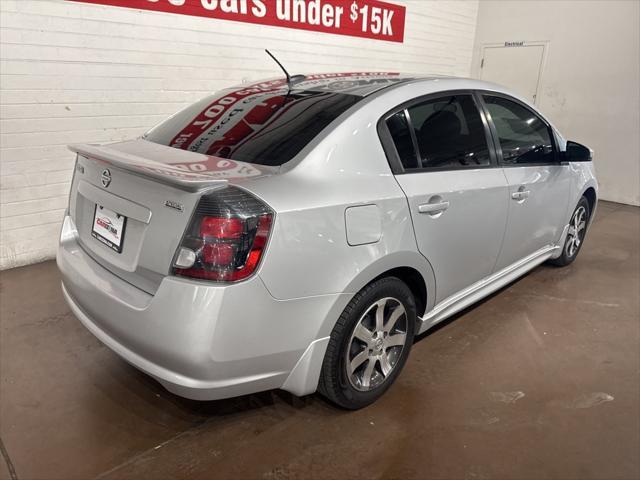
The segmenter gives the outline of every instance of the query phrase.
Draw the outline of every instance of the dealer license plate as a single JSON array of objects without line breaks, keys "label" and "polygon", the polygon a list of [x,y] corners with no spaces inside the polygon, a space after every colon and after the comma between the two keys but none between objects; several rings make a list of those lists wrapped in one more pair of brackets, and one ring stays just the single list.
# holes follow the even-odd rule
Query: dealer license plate
[{"label": "dealer license plate", "polygon": [[126,217],[102,206],[96,205],[91,235],[108,247],[119,253],[122,251],[122,245],[126,223]]}]

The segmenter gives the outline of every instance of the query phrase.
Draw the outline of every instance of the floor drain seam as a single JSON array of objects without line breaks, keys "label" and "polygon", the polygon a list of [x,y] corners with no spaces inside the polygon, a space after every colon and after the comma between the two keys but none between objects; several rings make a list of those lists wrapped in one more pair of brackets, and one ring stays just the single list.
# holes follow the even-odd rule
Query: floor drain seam
[{"label": "floor drain seam", "polygon": [[18,480],[18,478],[15,469],[8,452],[0,436],[0,451],[7,465],[9,472],[11,480]]}]

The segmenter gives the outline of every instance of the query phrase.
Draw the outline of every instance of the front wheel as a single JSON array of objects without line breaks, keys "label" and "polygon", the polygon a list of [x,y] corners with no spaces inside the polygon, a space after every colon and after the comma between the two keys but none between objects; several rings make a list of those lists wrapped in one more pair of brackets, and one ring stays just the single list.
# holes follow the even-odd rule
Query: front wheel
[{"label": "front wheel", "polygon": [[416,322],[416,310],[414,297],[405,283],[394,277],[386,277],[371,283],[355,296],[344,310],[332,332],[323,363],[319,386],[320,393],[337,404],[348,409],[358,409],[370,404],[379,398],[396,379],[405,363],[413,341]]},{"label": "front wheel", "polygon": [[558,266],[566,266],[573,262],[577,256],[583,244],[591,212],[588,200],[583,196],[578,203],[571,218],[562,253],[559,257],[549,262]]}]

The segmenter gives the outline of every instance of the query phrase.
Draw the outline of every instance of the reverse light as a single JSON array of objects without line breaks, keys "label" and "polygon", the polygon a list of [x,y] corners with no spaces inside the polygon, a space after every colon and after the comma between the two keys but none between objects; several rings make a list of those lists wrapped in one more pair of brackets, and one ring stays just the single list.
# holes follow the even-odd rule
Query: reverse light
[{"label": "reverse light", "polygon": [[193,266],[196,260],[196,254],[193,250],[183,247],[181,247],[178,252],[178,254],[174,263],[174,266],[182,268],[189,268]]},{"label": "reverse light", "polygon": [[257,269],[266,247],[273,220],[273,212],[267,205],[243,190],[233,187],[225,187],[201,198],[190,224],[183,238],[173,263],[175,275],[221,282],[236,282],[249,277]]}]

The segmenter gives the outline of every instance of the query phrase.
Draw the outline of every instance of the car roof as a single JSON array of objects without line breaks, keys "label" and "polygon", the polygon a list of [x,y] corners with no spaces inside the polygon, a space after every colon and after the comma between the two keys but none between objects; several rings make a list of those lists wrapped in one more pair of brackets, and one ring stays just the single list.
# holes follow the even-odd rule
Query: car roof
[{"label": "car roof", "polygon": [[[292,76],[292,85],[289,91],[294,92],[327,92],[339,94],[346,94],[363,98],[370,96],[376,92],[393,90],[398,87],[410,84],[421,85],[429,84],[428,90],[434,93],[439,91],[456,90],[487,90],[507,94],[523,100],[520,96],[501,85],[470,78],[433,74],[419,74],[395,72],[339,72],[335,73],[322,73]],[[287,87],[286,79],[281,76],[233,86],[220,90],[219,93],[247,93],[273,92]]]},{"label": "car roof", "polygon": [[[407,84],[430,84],[428,90],[435,92],[440,91],[464,89],[469,90],[488,90],[507,94],[522,99],[516,94],[502,85],[470,78],[431,74],[418,74],[395,72],[343,72],[339,73],[325,73],[304,75],[302,80],[294,80],[291,91],[320,91],[341,94],[347,94],[364,98],[381,91],[389,91]],[[286,84],[284,80],[280,79],[281,84]],[[274,82],[268,80],[264,83]]]},{"label": "car roof", "polygon": [[389,88],[420,80],[425,80],[451,78],[443,76],[433,75],[422,75],[394,72],[342,72],[340,73],[326,73],[305,75],[303,79],[295,82],[292,90],[323,91],[346,94],[362,97],[370,95],[380,90]]},{"label": "car roof", "polygon": [[[345,94],[361,97],[365,97],[381,90],[421,80],[434,80],[455,79],[456,77],[440,75],[429,75],[392,72],[340,72],[336,73],[323,73],[292,76],[292,85],[290,91],[296,92],[305,91],[318,91]],[[271,91],[288,86],[284,77],[274,77],[245,83],[224,88],[219,92],[246,92],[253,91],[257,92]]]}]

